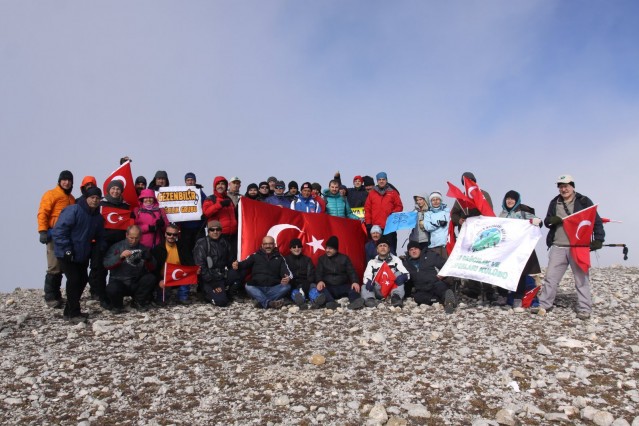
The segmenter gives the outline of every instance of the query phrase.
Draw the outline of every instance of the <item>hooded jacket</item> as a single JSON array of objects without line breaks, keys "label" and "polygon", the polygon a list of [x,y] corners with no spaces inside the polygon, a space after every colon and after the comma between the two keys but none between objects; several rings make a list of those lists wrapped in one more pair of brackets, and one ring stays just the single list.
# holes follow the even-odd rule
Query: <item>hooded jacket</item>
[{"label": "hooded jacket", "polygon": [[54,243],[54,252],[56,257],[63,258],[68,250],[73,253],[73,261],[79,263],[87,262],[91,256],[91,251],[92,241],[95,240],[97,248],[103,252],[106,248],[106,243],[103,236],[103,219],[98,208],[92,211],[84,199],[78,204],[72,205],[62,211],[52,231],[52,235]]},{"label": "hooded jacket", "polygon": [[[135,208],[133,213],[135,220],[135,224],[139,226],[142,232],[140,243],[147,247],[152,248],[161,243],[166,226],[169,222],[164,210],[160,208],[154,191],[150,189],[146,189],[141,191],[139,198],[139,206]],[[153,198],[155,203],[149,208],[145,207],[143,203],[143,198]],[[157,225],[159,219],[162,219],[163,224],[159,228]]]},{"label": "hooded jacket", "polygon": [[442,226],[444,227],[438,225],[438,221],[443,220],[450,222],[450,211],[447,206],[447,205],[442,202],[438,208],[431,207],[430,210],[424,213],[424,224],[426,231],[428,231],[430,235],[430,241],[429,248],[442,247],[446,245],[448,236],[448,225]]},{"label": "hooded jacket", "polygon": [[53,228],[60,214],[65,207],[75,204],[75,199],[73,195],[66,193],[58,184],[56,187],[44,193],[41,199],[37,217],[38,221],[38,232],[47,231],[52,228]]},{"label": "hooded jacket", "polygon": [[217,220],[222,224],[222,233],[228,235],[237,234],[238,230],[238,224],[235,211],[235,207],[231,199],[226,193],[220,194],[215,189],[219,182],[223,181],[228,183],[223,176],[218,176],[214,179],[213,188],[213,195],[208,196],[203,203],[203,213],[206,217],[206,221]]},{"label": "hooded jacket", "polygon": [[403,205],[398,192],[387,184],[383,189],[376,185],[368,194],[365,205],[365,221],[366,225],[377,225],[384,229],[386,224],[386,220],[390,214],[403,211]]}]

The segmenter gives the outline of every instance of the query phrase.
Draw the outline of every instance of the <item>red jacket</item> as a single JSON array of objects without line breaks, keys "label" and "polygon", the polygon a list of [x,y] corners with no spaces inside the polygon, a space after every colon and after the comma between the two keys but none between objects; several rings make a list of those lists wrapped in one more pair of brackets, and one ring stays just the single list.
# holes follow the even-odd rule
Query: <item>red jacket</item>
[{"label": "red jacket", "polygon": [[[218,176],[214,179],[213,190],[213,195],[206,198],[203,204],[203,214],[207,217],[207,222],[213,220],[218,220],[222,226],[222,234],[237,234],[238,230],[238,224],[235,212],[235,207],[231,198],[225,193],[220,195],[215,189],[216,185],[221,181],[227,181],[223,176]],[[224,200],[231,202],[227,204]],[[223,202],[228,205],[224,207]]]},{"label": "red jacket", "polygon": [[365,221],[366,225],[379,225],[382,229],[385,227],[388,216],[392,213],[403,211],[403,205],[398,192],[387,185],[383,191],[376,185],[368,194],[365,205]]}]

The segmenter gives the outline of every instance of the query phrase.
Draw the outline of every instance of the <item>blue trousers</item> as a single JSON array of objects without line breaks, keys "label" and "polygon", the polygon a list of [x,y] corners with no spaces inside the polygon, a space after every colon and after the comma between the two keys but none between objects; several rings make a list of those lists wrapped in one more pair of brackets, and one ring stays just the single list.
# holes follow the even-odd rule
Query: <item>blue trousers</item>
[{"label": "blue trousers", "polygon": [[266,309],[270,301],[281,299],[289,295],[291,288],[289,284],[277,284],[273,286],[255,286],[247,284],[245,285],[246,291],[249,296],[259,302],[262,307]]}]

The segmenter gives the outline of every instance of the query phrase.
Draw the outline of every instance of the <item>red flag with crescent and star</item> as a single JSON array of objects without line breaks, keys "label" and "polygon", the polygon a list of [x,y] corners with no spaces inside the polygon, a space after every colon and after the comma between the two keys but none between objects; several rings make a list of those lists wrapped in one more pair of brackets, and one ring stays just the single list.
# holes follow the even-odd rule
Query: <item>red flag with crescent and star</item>
[{"label": "red flag with crescent and star", "polygon": [[479,211],[481,215],[489,217],[495,217],[496,216],[493,210],[490,205],[485,198],[478,185],[473,181],[464,176],[464,183],[466,191],[467,197],[471,199]]},{"label": "red flag with crescent and star", "polygon": [[336,217],[320,213],[305,213],[275,206],[243,197],[239,204],[239,215],[238,259],[243,260],[260,248],[262,240],[265,236],[273,237],[279,250],[282,255],[289,255],[289,244],[292,239],[298,238],[302,241],[303,253],[312,259],[316,266],[319,257],[325,253],[327,240],[333,235],[337,236],[339,243],[339,252],[349,256],[353,265],[359,276],[363,276],[365,265],[365,255],[364,246],[366,242],[366,233],[359,220]]},{"label": "red flag with crescent and star", "polygon": [[107,188],[109,183],[113,180],[120,180],[123,184],[124,188],[122,194],[123,199],[133,208],[138,206],[138,197],[135,188],[135,182],[132,176],[130,161],[127,161],[109,175],[103,185],[103,194],[107,194]]},{"label": "red flag with crescent and star", "polygon": [[197,276],[198,266],[190,266],[173,264],[166,262],[164,270],[164,283],[165,287],[197,284]]},{"label": "red flag with crescent and star", "polygon": [[398,288],[395,282],[396,277],[387,263],[383,261],[383,264],[377,272],[374,281],[380,284],[380,292],[383,298],[387,298],[387,297],[391,292],[394,288]]},{"label": "red flag with crescent and star", "polygon": [[455,198],[461,207],[466,210],[471,209],[476,207],[472,199],[468,198],[459,188],[450,182],[447,182],[449,188],[447,194],[448,197]]},{"label": "red flag with crescent and star", "polygon": [[101,214],[104,219],[104,228],[107,229],[126,230],[130,225],[134,224],[134,220],[130,218],[131,213],[129,210],[116,208],[107,206],[101,206]]},{"label": "red flag with crescent and star", "polygon": [[562,224],[570,242],[571,255],[577,264],[584,272],[588,273],[590,266],[590,244],[592,237],[597,211],[597,205],[594,205],[564,218]]},{"label": "red flag with crescent and star", "polygon": [[456,243],[455,226],[455,225],[449,218],[448,227],[448,233],[446,245],[446,250],[448,254],[449,255],[450,255]]}]

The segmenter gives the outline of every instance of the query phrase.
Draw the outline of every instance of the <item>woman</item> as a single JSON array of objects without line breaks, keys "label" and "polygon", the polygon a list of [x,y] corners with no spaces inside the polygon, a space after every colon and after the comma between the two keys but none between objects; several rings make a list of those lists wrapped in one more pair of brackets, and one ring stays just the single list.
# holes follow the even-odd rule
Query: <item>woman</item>
[{"label": "woman", "polygon": [[[532,208],[522,204],[520,194],[514,190],[510,190],[505,194],[502,206],[503,210],[498,217],[529,220],[531,224],[541,227],[542,221],[536,217]],[[532,274],[537,274],[541,272],[540,266],[534,249],[520,276],[517,288],[514,294],[513,309],[517,309],[517,312],[523,312],[522,307],[522,300],[525,292],[526,280],[527,275]]]},{"label": "woman", "polygon": [[409,241],[413,241],[418,243],[421,250],[424,251],[428,248],[430,238],[427,230],[425,226],[425,219],[424,221],[425,213],[430,209],[426,200],[426,194],[421,194],[413,196],[415,203],[415,209],[418,214],[418,220],[409,237]]},{"label": "woman", "polygon": [[438,191],[434,191],[429,196],[429,202],[431,206],[430,210],[424,214],[424,225],[430,236],[429,250],[434,251],[446,260],[449,256],[446,250],[446,246],[448,235],[448,222],[450,215],[450,210],[446,204],[442,203],[442,194]]},{"label": "woman", "polygon": [[141,191],[139,198],[139,206],[134,210],[135,224],[139,226],[142,232],[140,243],[148,248],[152,248],[161,243],[168,220],[163,209],[160,208],[154,191],[150,189],[146,189]]}]

